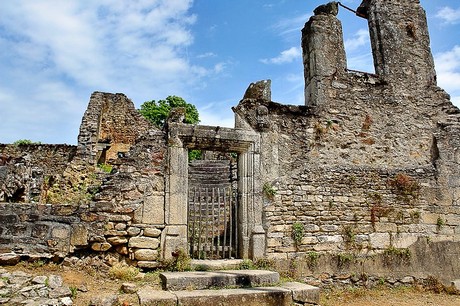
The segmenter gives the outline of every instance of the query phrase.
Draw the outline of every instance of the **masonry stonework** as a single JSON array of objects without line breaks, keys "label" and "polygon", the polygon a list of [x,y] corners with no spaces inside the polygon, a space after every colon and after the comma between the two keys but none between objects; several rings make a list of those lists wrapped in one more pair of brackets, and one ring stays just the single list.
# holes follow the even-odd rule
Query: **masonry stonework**
[{"label": "masonry stonework", "polygon": [[397,279],[404,283],[433,275],[446,282],[460,277],[458,258],[460,254],[460,110],[451,103],[449,95],[437,86],[425,14],[418,1],[364,0],[357,12],[368,21],[375,68],[375,73],[347,70],[341,23],[337,18],[337,2],[318,8],[302,30],[302,41],[306,102],[304,106],[285,105],[271,101],[270,80],[251,84],[239,104],[235,108],[235,129],[183,124],[178,109],[163,130],[156,129],[136,111],[132,102],[124,94],[93,93],[83,118],[77,146],[53,145],[0,145],[0,229],[1,252],[6,261],[15,262],[21,258],[62,257],[81,252],[110,253],[125,261],[143,268],[156,268],[179,249],[188,250],[188,185],[198,186],[201,182],[189,177],[188,150],[197,149],[237,154],[238,228],[239,257],[276,259],[277,264],[311,278],[354,281],[356,273]]}]

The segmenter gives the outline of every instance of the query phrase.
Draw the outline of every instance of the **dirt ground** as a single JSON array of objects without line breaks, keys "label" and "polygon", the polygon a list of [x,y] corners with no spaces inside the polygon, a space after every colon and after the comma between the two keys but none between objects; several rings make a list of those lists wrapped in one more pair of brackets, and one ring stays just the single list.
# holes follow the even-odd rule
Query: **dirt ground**
[{"label": "dirt ground", "polygon": [[121,288],[123,283],[129,282],[135,284],[138,288],[147,285],[161,289],[158,274],[152,273],[145,274],[141,273],[133,279],[129,281],[112,277],[106,272],[98,271],[92,267],[70,267],[53,264],[47,264],[41,265],[33,264],[21,263],[15,266],[4,266],[3,268],[10,272],[20,270],[32,275],[58,275],[62,277],[65,285],[69,287],[74,294],[72,298],[75,306],[87,306],[96,299],[115,295],[119,296],[120,305],[125,306],[137,306],[139,305],[136,293],[129,294],[122,293]]},{"label": "dirt ground", "polygon": [[392,288],[359,289],[342,291],[323,291],[321,295],[321,306],[406,306],[460,306],[460,295],[450,295],[446,293],[436,293],[427,291],[419,288],[410,287]]},{"label": "dirt ground", "polygon": [[[39,265],[35,264],[21,264],[15,266],[3,267],[9,271],[15,271],[20,270],[33,275],[60,275],[63,279],[65,284],[70,287],[75,294],[73,298],[74,305],[79,306],[89,306],[92,299],[112,295],[119,295],[120,306],[139,306],[136,293],[129,294],[121,293],[121,285],[127,281],[118,279],[105,272],[98,271],[92,268],[72,267],[68,267],[60,265],[50,264]],[[383,288],[366,289],[331,290],[322,290],[320,306],[429,306],[460,306],[460,295],[451,295],[444,293],[436,293],[427,291],[420,288],[402,288],[393,289]],[[129,281],[139,287],[147,285],[160,289],[158,273],[141,273]]]}]

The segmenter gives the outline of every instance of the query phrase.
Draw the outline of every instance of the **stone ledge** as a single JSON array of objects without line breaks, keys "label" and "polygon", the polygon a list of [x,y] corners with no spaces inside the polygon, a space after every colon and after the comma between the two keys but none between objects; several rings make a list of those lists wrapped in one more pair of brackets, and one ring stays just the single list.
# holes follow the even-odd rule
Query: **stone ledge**
[{"label": "stone ledge", "polygon": [[164,291],[156,290],[149,286],[143,288],[138,291],[140,306],[156,306],[163,305],[167,306],[171,305],[206,306],[212,305],[231,306],[239,305],[250,306],[262,305],[275,306],[307,305],[318,305],[319,301],[319,288],[299,283],[287,283],[280,287],[267,287],[245,288],[230,289],[210,290],[198,290]]},{"label": "stone ledge", "polygon": [[228,270],[226,271],[202,272],[195,271],[193,272],[164,272],[160,274],[164,290],[187,290],[191,289],[195,290],[199,289],[220,288],[229,286],[238,287],[253,287],[263,285],[275,284],[279,282],[279,274],[276,272],[261,270]]},{"label": "stone ledge", "polygon": [[292,297],[294,302],[298,302],[305,303],[314,304],[314,305],[319,303],[320,293],[320,288],[297,282],[287,282],[279,286],[289,290],[292,292]]}]

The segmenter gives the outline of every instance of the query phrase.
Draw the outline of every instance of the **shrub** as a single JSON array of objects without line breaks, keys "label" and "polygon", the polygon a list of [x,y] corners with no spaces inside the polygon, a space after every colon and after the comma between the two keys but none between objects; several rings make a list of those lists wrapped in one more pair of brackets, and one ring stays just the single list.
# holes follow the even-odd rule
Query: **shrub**
[{"label": "shrub", "polygon": [[121,263],[117,263],[111,267],[109,271],[109,275],[114,278],[127,281],[131,281],[135,279],[135,278],[140,272],[138,268]]}]

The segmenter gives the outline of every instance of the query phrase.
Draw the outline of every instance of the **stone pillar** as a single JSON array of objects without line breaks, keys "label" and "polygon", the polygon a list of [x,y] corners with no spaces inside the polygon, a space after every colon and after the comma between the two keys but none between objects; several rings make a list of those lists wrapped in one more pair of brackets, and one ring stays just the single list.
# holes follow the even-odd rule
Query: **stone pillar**
[{"label": "stone pillar", "polygon": [[346,71],[346,59],[343,41],[342,24],[336,17],[338,8],[336,4],[330,4],[331,10],[320,10],[316,9],[315,13],[305,25],[302,31],[302,44],[305,82],[305,104],[311,106],[323,105],[326,101],[327,96],[326,91],[330,86],[332,78],[337,75],[343,75]]},{"label": "stone pillar", "polygon": [[[168,135],[168,169],[166,181],[165,204],[165,222],[166,226],[163,232],[161,244],[162,244],[163,258],[170,258],[172,253],[178,249],[187,250],[187,230],[188,194],[188,150],[184,146],[178,135],[178,130],[170,127]],[[171,121],[168,125],[174,125]]]},{"label": "stone pillar", "polygon": [[429,36],[425,12],[421,6],[418,0],[404,1],[370,0],[365,0],[362,5],[364,15],[368,16],[370,35],[376,73],[393,87],[412,88],[416,87],[423,88],[429,85],[436,85],[436,77],[430,45]]},{"label": "stone pillar", "polygon": [[261,192],[262,188],[260,181],[260,165],[259,142],[253,142],[247,152],[240,154],[238,161],[239,193],[239,215],[240,247],[241,257],[254,259],[263,257],[265,255],[266,241],[266,237],[262,219],[263,209]]},{"label": "stone pillar", "polygon": [[240,256],[244,258],[249,258],[249,246],[250,234],[249,229],[251,225],[251,215],[252,217],[250,206],[248,184],[250,182],[250,178],[247,174],[248,165],[250,157],[248,152],[240,153],[238,160],[238,224],[239,246]]}]

